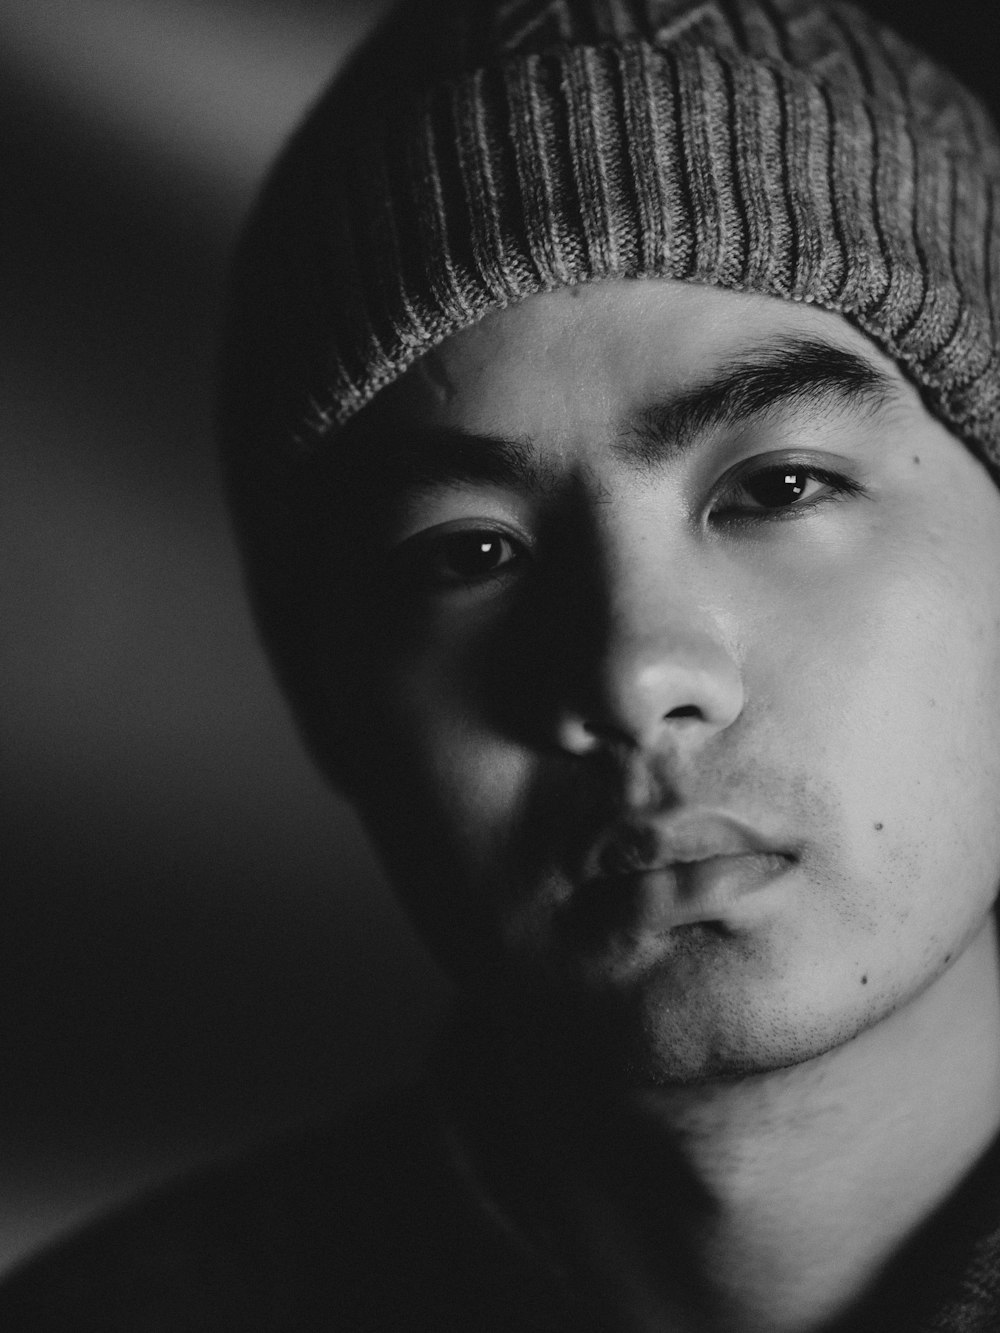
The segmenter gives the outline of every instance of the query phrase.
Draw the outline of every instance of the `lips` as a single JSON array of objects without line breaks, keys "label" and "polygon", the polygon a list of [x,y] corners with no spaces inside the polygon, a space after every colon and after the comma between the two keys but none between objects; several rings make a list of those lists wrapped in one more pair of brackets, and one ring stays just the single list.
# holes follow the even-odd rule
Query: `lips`
[{"label": "lips", "polygon": [[744,823],[728,816],[715,814],[687,813],[662,821],[629,822],[618,826],[599,844],[592,859],[595,870],[594,877],[603,878],[660,871],[716,858],[791,855],[791,850],[766,837]]},{"label": "lips", "polygon": [[599,843],[590,860],[591,873],[584,876],[580,906],[611,924],[641,931],[662,931],[689,924],[739,918],[758,893],[786,873],[798,859],[794,849],[776,842],[743,822],[724,815],[698,812],[680,814],[664,821],[621,824]]}]

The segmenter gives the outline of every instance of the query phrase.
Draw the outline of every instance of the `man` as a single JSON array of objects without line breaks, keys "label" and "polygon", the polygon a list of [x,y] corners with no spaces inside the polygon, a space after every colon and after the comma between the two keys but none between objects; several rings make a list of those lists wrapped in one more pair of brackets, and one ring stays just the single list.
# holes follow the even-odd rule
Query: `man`
[{"label": "man", "polygon": [[1000,973],[993,907],[1000,868],[1000,493],[992,478],[1000,443],[996,138],[975,101],[896,38],[847,6],[783,0],[437,4],[404,7],[312,115],[271,180],[238,262],[221,416],[233,501],[261,626],[313,753],[358,808],[423,934],[457,985],[457,1019],[426,1086],[353,1120],[172,1190],[33,1266],[0,1304],[11,1328],[649,1330],[803,1333],[815,1330],[995,1330],[1000,1324]]}]

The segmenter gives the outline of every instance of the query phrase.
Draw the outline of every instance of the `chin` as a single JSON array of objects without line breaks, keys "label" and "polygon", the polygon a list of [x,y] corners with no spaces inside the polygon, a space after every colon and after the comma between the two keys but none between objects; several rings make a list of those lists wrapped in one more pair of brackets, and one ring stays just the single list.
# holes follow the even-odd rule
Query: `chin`
[{"label": "chin", "polygon": [[697,987],[680,996],[673,978],[648,977],[634,987],[531,992],[522,987],[517,1001],[510,997],[503,1008],[504,1041],[517,1063],[532,1066],[538,1078],[557,1078],[608,1092],[734,1082],[804,1065],[846,1045],[896,1007],[885,997],[866,995],[863,1002],[832,1004],[779,985]]}]

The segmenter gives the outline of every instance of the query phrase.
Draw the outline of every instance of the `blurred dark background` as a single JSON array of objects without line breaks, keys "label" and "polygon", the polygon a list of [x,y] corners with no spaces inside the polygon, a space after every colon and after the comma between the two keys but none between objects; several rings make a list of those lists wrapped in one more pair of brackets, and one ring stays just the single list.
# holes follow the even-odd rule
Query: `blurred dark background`
[{"label": "blurred dark background", "polygon": [[[213,347],[228,249],[265,165],[300,114],[382,6],[357,0],[0,0],[0,105],[3,115],[0,460],[0,781],[2,796],[0,946],[0,1265],[146,1182],[294,1119],[314,1117],[415,1069],[445,993],[373,865],[351,816],[310,772],[253,637],[220,497],[209,428]],[[952,0],[934,7],[879,0],[875,7],[992,99],[998,50],[992,1]]]},{"label": "blurred dark background", "polygon": [[351,819],[308,768],[253,637],[219,494],[209,424],[213,346],[228,247],[267,160],[376,10],[348,0],[4,0],[0,7],[3,127],[0,454],[0,783],[2,790],[0,957],[0,1263],[93,1208],[181,1164],[404,1075],[416,1060],[440,989],[372,865]]}]

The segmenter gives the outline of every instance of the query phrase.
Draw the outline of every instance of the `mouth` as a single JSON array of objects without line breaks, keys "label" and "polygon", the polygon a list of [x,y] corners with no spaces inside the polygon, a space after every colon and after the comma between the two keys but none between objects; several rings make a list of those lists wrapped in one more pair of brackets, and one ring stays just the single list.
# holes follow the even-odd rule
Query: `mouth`
[{"label": "mouth", "polygon": [[693,861],[674,863],[592,881],[588,891],[606,893],[613,914],[636,930],[660,932],[689,924],[731,921],[735,924],[755,906],[751,900],[789,870],[794,863],[792,855],[778,853],[744,853],[717,855]]},{"label": "mouth", "polygon": [[780,845],[738,820],[713,814],[688,814],[662,822],[622,825],[600,844],[590,861],[591,873],[584,875],[579,903],[595,926],[602,917],[606,928],[656,934],[696,923],[738,924],[754,915],[764,904],[767,890],[799,861],[796,849]]},{"label": "mouth", "polygon": [[782,854],[786,848],[748,824],[732,817],[711,812],[688,811],[679,813],[665,820],[626,820],[614,827],[599,843],[592,861],[593,873],[600,877],[647,873],[720,858],[775,854]]}]

